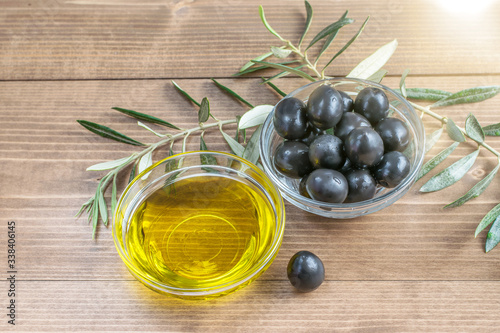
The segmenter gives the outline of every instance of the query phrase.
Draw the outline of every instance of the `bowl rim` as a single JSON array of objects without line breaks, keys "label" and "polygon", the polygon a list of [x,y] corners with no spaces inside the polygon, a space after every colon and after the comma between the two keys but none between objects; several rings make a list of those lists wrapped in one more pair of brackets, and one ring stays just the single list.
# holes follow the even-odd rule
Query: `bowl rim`
[{"label": "bowl rim", "polygon": [[[150,288],[156,291],[177,296],[186,297],[214,297],[244,286],[265,271],[274,260],[278,253],[283,240],[285,224],[285,206],[283,198],[279,189],[265,173],[255,165],[244,159],[233,154],[223,152],[207,150],[199,150],[175,154],[170,156],[155,163],[137,175],[127,186],[117,202],[113,219],[112,233],[115,246],[122,260],[130,272],[141,282]],[[269,202],[275,211],[275,233],[271,244],[267,250],[262,256],[257,265],[251,267],[241,276],[228,282],[209,287],[193,288],[184,288],[174,287],[170,285],[150,278],[134,265],[129,256],[125,253],[118,236],[118,226],[122,220],[118,216],[126,196],[131,188],[145,175],[168,160],[202,154],[208,154],[216,156],[222,156],[236,160],[250,168],[261,176],[268,184],[277,200],[277,204]],[[192,168],[194,165],[190,165],[185,168]],[[266,201],[270,201],[267,193]],[[158,178],[148,180],[148,183]],[[172,170],[175,172],[183,168]],[[138,196],[142,193],[138,191]],[[204,165],[200,162],[199,166]]]},{"label": "bowl rim", "polygon": [[[400,184],[379,196],[361,202],[349,203],[331,203],[318,201],[302,196],[297,192],[292,190],[281,181],[273,171],[272,162],[266,148],[266,133],[270,136],[275,132],[273,124],[273,118],[275,109],[278,101],[268,115],[263,125],[260,140],[260,155],[265,172],[278,187],[282,193],[286,198],[290,197],[296,201],[310,205],[319,206],[327,210],[346,211],[351,211],[354,209],[366,209],[383,203],[387,201],[401,190],[410,186],[417,176],[423,163],[425,153],[423,148],[425,145],[425,129],[421,121],[418,122],[422,130],[422,139],[416,149],[416,157],[411,166],[413,170]],[[281,100],[292,97],[314,85],[320,85],[327,82],[336,81],[348,83],[359,83],[367,86],[376,87],[389,92],[401,103],[405,105],[411,113],[415,115],[416,119],[421,120],[412,105],[399,94],[392,89],[384,85],[374,82],[362,79],[343,77],[332,77],[312,82],[298,88],[285,96]],[[419,128],[414,128],[415,133]]]}]

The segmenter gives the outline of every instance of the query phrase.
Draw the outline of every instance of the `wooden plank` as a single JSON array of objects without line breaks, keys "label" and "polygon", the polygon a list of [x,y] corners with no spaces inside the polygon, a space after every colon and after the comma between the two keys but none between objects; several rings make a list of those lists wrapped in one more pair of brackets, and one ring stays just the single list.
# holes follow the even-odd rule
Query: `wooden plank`
[{"label": "wooden plank", "polygon": [[[209,1],[176,1],[154,0],[137,3],[124,0],[95,1],[91,0],[44,0],[40,1],[22,0],[2,1],[0,13],[0,80],[94,79],[127,78],[183,78],[226,77],[234,73],[248,60],[269,50],[270,45],[280,45],[274,36],[268,33],[261,23],[258,14],[259,0],[216,3]],[[315,11],[314,22],[310,31],[310,37],[337,19],[348,9],[356,22],[342,30],[330,51],[326,55],[325,62],[352,37],[368,14],[371,18],[363,34],[350,51],[339,57],[327,73],[331,75],[345,75],[361,60],[389,41],[398,39],[400,47],[387,66],[390,73],[397,74],[410,67],[414,74],[436,75],[441,74],[500,74],[500,23],[497,18],[500,8],[500,3],[496,2],[476,13],[470,10],[460,14],[452,12],[459,7],[453,3],[449,9],[427,0],[379,3],[366,0],[354,2],[341,1],[325,2],[312,0]],[[280,34],[293,41],[298,40],[302,32],[305,13],[303,1],[295,0],[285,2],[273,0],[264,4],[268,21]]]}]

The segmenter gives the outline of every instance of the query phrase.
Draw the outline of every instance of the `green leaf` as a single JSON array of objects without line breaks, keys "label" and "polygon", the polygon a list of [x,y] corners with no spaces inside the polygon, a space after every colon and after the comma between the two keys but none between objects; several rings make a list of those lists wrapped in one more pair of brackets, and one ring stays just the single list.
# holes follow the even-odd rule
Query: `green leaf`
[{"label": "green leaf", "polygon": [[252,135],[250,139],[247,144],[242,156],[249,161],[254,164],[256,164],[259,159],[259,144],[260,136],[262,129],[262,125],[259,125]]},{"label": "green leaf", "polygon": [[273,105],[259,105],[246,112],[241,118],[239,122],[238,126],[239,130],[263,124],[267,117],[274,107]]},{"label": "green leaf", "polygon": [[219,83],[219,82],[212,78],[211,80],[216,84],[219,88],[228,93],[236,99],[240,101],[246,105],[252,108],[253,108],[253,105],[248,102],[232,90],[225,86]]},{"label": "green leaf", "polygon": [[263,78],[262,79],[265,84],[269,85],[273,90],[283,97],[284,97],[288,94],[285,93],[275,85],[272,83]]},{"label": "green leaf", "polygon": [[497,166],[484,178],[475,185],[463,196],[451,203],[445,206],[444,208],[451,208],[460,206],[472,199],[477,197],[486,190],[495,176],[498,170],[500,165],[498,163]]},{"label": "green leaf", "polygon": [[332,128],[328,128],[330,129],[325,130],[326,133],[332,135],[334,135],[334,129]]},{"label": "green leaf", "polygon": [[424,148],[425,154],[437,143],[443,131],[443,127],[442,127],[437,130],[427,135],[425,141],[425,146]]},{"label": "green leaf", "polygon": [[271,46],[271,51],[273,55],[277,58],[283,59],[289,56],[292,52],[292,50],[280,48],[280,47]]},{"label": "green leaf", "polygon": [[135,111],[121,108],[117,107],[112,107],[112,109],[120,112],[137,119],[144,121],[146,121],[171,128],[180,130],[180,128],[168,122],[156,117],[142,113]]},{"label": "green leaf", "polygon": [[398,45],[397,39],[396,39],[385,45],[380,48],[367,58],[358,64],[347,76],[348,77],[353,78],[366,79],[382,68],[394,53]]},{"label": "green leaf", "polygon": [[448,157],[455,149],[459,144],[459,142],[455,142],[450,146],[448,147],[443,150],[438,154],[427,162],[422,168],[417,178],[417,180],[418,180],[424,176],[438,165]]},{"label": "green leaf", "polygon": [[315,43],[333,33],[334,33],[344,26],[353,22],[355,21],[353,19],[345,18],[341,18],[341,19],[337,21],[326,27],[315,36],[307,47],[306,50],[307,50],[312,47]]},{"label": "green leaf", "polygon": [[306,0],[305,2],[306,14],[307,12],[305,27],[303,32],[301,36],[298,45],[298,47],[299,49],[305,37],[306,36],[311,24],[313,16],[313,11],[312,7],[308,1]]},{"label": "green leaf", "polygon": [[374,82],[379,83],[381,82],[388,72],[388,71],[384,69],[381,69],[379,70],[368,78],[367,80]]},{"label": "green leaf", "polygon": [[199,107],[202,105],[195,100],[186,92],[178,85],[175,81],[171,80],[172,83],[177,90],[189,100]]},{"label": "green leaf", "polygon": [[202,100],[198,113],[198,121],[201,123],[205,122],[208,120],[210,113],[210,108],[209,101],[207,97],[204,97]]},{"label": "green leaf", "polygon": [[478,155],[479,150],[475,150],[474,152],[462,158],[450,166],[431,178],[431,179],[420,188],[420,192],[430,192],[437,191],[452,185],[462,178],[470,169],[474,163]]},{"label": "green leaf", "polygon": [[479,143],[485,142],[484,141],[485,135],[482,128],[477,119],[472,113],[470,113],[467,118],[465,124],[465,130],[468,136],[475,141]]},{"label": "green leaf", "polygon": [[[283,71],[267,79],[263,79],[265,80],[261,83],[264,84],[269,83],[269,82],[278,78],[280,78],[288,75],[292,73],[289,72],[287,71]],[[306,64],[302,64],[294,68],[298,70],[306,66]]]},{"label": "green leaf", "polygon": [[[407,88],[406,90],[407,98],[411,99],[424,100],[436,101],[442,99],[451,95],[452,93],[440,90],[435,89],[419,88]],[[401,92],[400,89],[399,92]]]},{"label": "green leaf", "polygon": [[400,82],[400,90],[403,97],[407,98],[407,96],[405,80],[410,71],[409,69],[405,69],[405,70],[402,74]]},{"label": "green leaf", "polygon": [[[250,61],[240,68],[239,73],[238,73],[234,75],[238,75],[246,74],[244,73],[251,68],[254,64],[252,61]],[[264,54],[263,54],[252,59],[253,60],[261,61],[269,57],[274,54],[272,52],[268,52]]]},{"label": "green leaf", "polygon": [[[332,33],[326,38],[324,43],[316,58],[315,62],[317,63],[322,55],[329,47],[338,34],[339,30],[338,28],[337,30]],[[346,10],[340,19],[345,19],[348,13],[348,11]]]},{"label": "green leaf", "polygon": [[485,251],[488,252],[492,250],[500,241],[500,218],[497,218],[494,222],[489,231],[487,235],[487,237],[485,247]]},{"label": "green leaf", "polygon": [[275,68],[293,73],[304,78],[309,80],[313,82],[317,81],[316,80],[310,76],[310,75],[295,68],[294,68],[279,64],[260,61],[253,61],[260,64],[264,64],[270,67]]},{"label": "green leaf", "polygon": [[224,138],[229,145],[231,149],[234,154],[240,157],[242,157],[245,149],[244,147],[221,129],[220,130]]},{"label": "green leaf", "polygon": [[276,36],[277,37],[282,41],[286,41],[268,24],[268,23],[266,19],[263,7],[260,4],[259,8],[259,12],[262,22],[269,32]]},{"label": "green leaf", "polygon": [[132,139],[127,136],[116,131],[108,127],[102,125],[87,121],[83,120],[77,120],[78,123],[90,131],[101,136],[105,138],[111,139],[119,142],[128,144],[136,146],[145,146],[145,144]]},{"label": "green leaf", "polygon": [[[260,70],[267,69],[270,67],[268,66],[256,66],[248,68],[244,71],[233,74],[232,76],[239,76],[254,72]],[[288,64],[296,63],[301,62],[298,60],[289,60],[291,61],[280,62],[279,64],[287,65]],[[257,59],[253,59],[248,63],[251,63],[251,65],[255,65],[256,64],[252,61],[260,61],[260,60],[256,58]]]},{"label": "green leaf", "polygon": [[500,136],[500,123],[498,123],[489,125],[483,127],[483,131],[486,136]]},{"label": "green leaf", "polygon": [[113,180],[112,188],[111,201],[111,212],[112,216],[114,214],[117,202],[117,189],[116,182],[117,174],[115,174]]},{"label": "green leaf", "polygon": [[148,126],[143,123],[142,122],[138,121],[138,126],[139,126],[149,131],[155,135],[159,137],[165,137],[166,135],[161,134],[155,131]]},{"label": "green leaf", "polygon": [[101,218],[101,219],[105,225],[107,225],[108,219],[107,205],[103,194],[100,190],[99,192],[99,211]]},{"label": "green leaf", "polygon": [[[152,150],[141,157],[138,164],[138,171],[139,175],[141,173],[153,164],[152,157]],[[148,178],[150,172],[149,172],[144,175],[140,178],[143,180],[147,179],[147,176]]]},{"label": "green leaf", "polygon": [[89,206],[92,205],[93,201],[94,201],[94,197],[91,197],[88,201],[81,206],[80,210],[76,213],[74,217],[76,218],[80,216],[83,212],[84,210],[88,209]]},{"label": "green leaf", "polygon": [[[95,239],[96,229],[97,231],[97,226],[99,218],[99,208],[100,210],[99,203],[99,197],[97,197],[95,201],[94,199],[94,204],[92,205],[91,214],[90,216],[89,214],[89,218],[92,222],[92,227],[93,231],[92,235],[92,239]],[[96,195],[97,196],[97,192]]]},{"label": "green leaf", "polygon": [[91,166],[86,169],[88,171],[98,171],[107,170],[122,166],[127,164],[134,159],[134,155],[130,156],[119,159],[96,164]]},{"label": "green leaf", "polygon": [[325,70],[333,61],[335,59],[339,56],[356,40],[361,34],[369,19],[369,15],[364,22],[361,27],[358,31],[342,48],[332,57],[328,63],[324,66],[323,71],[325,71]]},{"label": "green leaf", "polygon": [[466,139],[464,135],[460,129],[454,122],[452,119],[447,119],[446,128],[446,130],[448,134],[451,139],[457,142],[464,142],[467,140]]},{"label": "green leaf", "polygon": [[441,107],[459,104],[470,103],[474,103],[486,100],[500,93],[500,86],[486,86],[482,87],[478,87],[466,89],[453,94],[438,101],[430,107]]},{"label": "green leaf", "polygon": [[137,163],[135,163],[132,168],[130,174],[128,183],[132,182],[132,181],[135,177],[136,173]]},{"label": "green leaf", "polygon": [[483,230],[494,221],[500,217],[500,204],[497,204],[494,208],[489,211],[483,218],[478,225],[475,232],[475,237]]},{"label": "green leaf", "polygon": [[[216,165],[218,164],[216,159],[213,155],[207,154],[201,154],[200,156],[200,160],[203,166],[204,165]],[[200,150],[205,151],[209,150],[204,139],[203,135],[201,135],[200,138]]]}]

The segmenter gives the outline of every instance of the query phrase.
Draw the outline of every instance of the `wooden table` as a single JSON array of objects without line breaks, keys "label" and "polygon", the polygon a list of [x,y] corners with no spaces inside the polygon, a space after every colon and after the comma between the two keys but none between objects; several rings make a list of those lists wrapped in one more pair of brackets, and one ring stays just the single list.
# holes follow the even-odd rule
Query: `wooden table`
[{"label": "wooden table", "polygon": [[[4,0],[0,2],[0,176],[0,220],[3,224],[0,304],[3,312],[0,330],[45,331],[249,331],[254,332],[297,331],[347,331],[388,332],[421,331],[447,332],[500,330],[500,248],[484,254],[485,232],[474,238],[474,230],[484,214],[500,201],[498,176],[483,195],[461,207],[444,211],[443,206],[460,196],[495,166],[495,158],[484,150],[463,180],[449,189],[433,194],[419,194],[418,185],[393,206],[372,215],[350,220],[332,220],[312,215],[286,204],[287,222],[282,249],[272,266],[255,283],[227,297],[201,302],[186,301],[162,296],[144,287],[129,274],[115,250],[110,229],[99,225],[96,241],[91,238],[91,228],[84,219],[72,217],[94,192],[102,172],[85,172],[89,165],[126,156],[139,149],[93,135],[77,124],[77,118],[104,124],[143,142],[156,140],[134,120],[109,109],[118,106],[152,114],[185,128],[197,125],[197,109],[172,87],[172,78],[198,100],[208,95],[214,115],[227,120],[249,109],[218,89],[208,78],[216,78],[255,104],[275,104],[279,97],[261,82],[260,75],[271,75],[271,71],[235,78],[231,76],[249,59],[267,51],[270,45],[281,45],[260,23],[258,4],[263,3],[269,23],[282,35],[295,41],[300,37],[305,15],[303,1],[284,1],[46,0]],[[328,75],[342,76],[379,47],[397,38],[400,47],[384,68],[390,72],[383,83],[397,89],[402,71],[412,69],[406,86],[435,88],[455,92],[468,87],[500,84],[500,5],[497,1],[478,11],[457,12],[459,5],[427,0],[395,2],[310,0],[315,12],[310,37],[338,18],[347,9],[356,22],[339,33],[329,57],[352,37],[368,14],[372,17],[361,37],[329,67]],[[325,263],[327,279],[317,291],[306,294],[295,293],[285,274],[289,258],[300,249],[315,252]],[[472,111],[483,125],[500,122],[499,97],[483,102],[439,110],[462,126],[468,113]],[[8,290],[7,243],[7,221],[16,221],[15,328],[7,323]],[[229,148],[216,130],[204,135],[209,148],[228,152]],[[275,82],[286,93],[306,83],[302,78],[290,76]],[[474,150],[474,144],[462,144],[444,164],[448,165]],[[452,141],[444,134],[429,156],[448,146]],[[424,122],[428,132],[440,127],[437,121],[425,116]],[[195,135],[188,142],[188,149],[195,150],[200,143]],[[167,156],[167,148],[154,154],[155,161]],[[500,149],[499,139],[487,138],[493,148]],[[119,178],[119,191],[123,190],[128,174]]]}]

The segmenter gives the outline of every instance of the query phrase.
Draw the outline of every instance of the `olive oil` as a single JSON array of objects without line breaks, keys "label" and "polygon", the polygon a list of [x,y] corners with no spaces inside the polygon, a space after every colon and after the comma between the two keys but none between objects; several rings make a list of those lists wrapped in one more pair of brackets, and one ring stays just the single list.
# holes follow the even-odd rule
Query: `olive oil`
[{"label": "olive oil", "polygon": [[136,265],[146,274],[155,280],[163,282],[179,288],[207,288],[221,285],[234,279],[254,265],[256,261],[262,260],[263,255],[273,241],[275,213],[261,190],[250,184],[216,173],[207,173],[193,177],[181,178],[156,190],[143,201],[133,213],[126,239],[126,245]]}]

